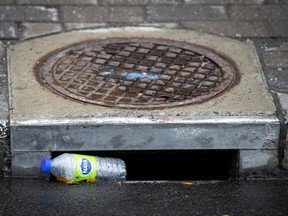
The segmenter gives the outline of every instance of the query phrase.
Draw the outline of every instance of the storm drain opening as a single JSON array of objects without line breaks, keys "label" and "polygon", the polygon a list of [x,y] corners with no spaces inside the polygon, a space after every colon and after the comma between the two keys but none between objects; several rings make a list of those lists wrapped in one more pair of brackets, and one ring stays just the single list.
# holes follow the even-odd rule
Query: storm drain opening
[{"label": "storm drain opening", "polygon": [[[237,150],[145,150],[137,151],[135,150],[131,151],[110,151],[68,152],[71,153],[93,155],[101,157],[110,157],[119,158],[125,161],[127,172],[126,181],[178,181],[201,180],[233,180],[237,178],[238,174],[238,161],[239,155]],[[52,158],[56,157],[64,152],[52,152]]]}]

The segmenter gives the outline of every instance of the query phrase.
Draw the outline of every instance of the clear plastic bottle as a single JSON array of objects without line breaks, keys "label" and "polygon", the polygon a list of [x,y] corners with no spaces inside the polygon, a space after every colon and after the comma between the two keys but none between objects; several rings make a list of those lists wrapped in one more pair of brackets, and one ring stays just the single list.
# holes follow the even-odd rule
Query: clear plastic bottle
[{"label": "clear plastic bottle", "polygon": [[70,184],[77,183],[83,181],[94,182],[99,180],[103,181],[124,182],[126,178],[126,166],[123,160],[115,158],[109,158],[92,156],[77,154],[73,154],[65,153],[53,159],[47,158],[43,158],[41,165],[41,169],[43,173],[50,173],[57,178],[57,180]]}]

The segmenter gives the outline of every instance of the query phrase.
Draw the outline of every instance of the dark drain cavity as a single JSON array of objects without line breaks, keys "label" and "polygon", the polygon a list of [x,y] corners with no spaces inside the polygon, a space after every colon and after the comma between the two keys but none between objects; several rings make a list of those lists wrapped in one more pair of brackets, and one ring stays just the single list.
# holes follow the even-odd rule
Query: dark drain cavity
[{"label": "dark drain cavity", "polygon": [[[224,180],[235,179],[238,174],[238,151],[230,150],[164,150],[150,151],[144,150],[146,151],[107,151],[85,152],[76,152],[82,154],[95,155],[101,157],[111,157],[120,158],[125,161],[127,170],[127,181],[178,181],[201,180]],[[63,152],[52,152],[52,157],[56,157]]]},{"label": "dark drain cavity", "polygon": [[229,61],[210,50],[193,44],[168,40],[135,38],[123,39],[119,39],[98,40],[88,41],[73,45],[54,52],[42,58],[35,67],[35,72],[39,82],[46,86],[54,92],[63,96],[82,102],[105,106],[120,108],[145,109],[163,108],[203,102],[219,94],[232,85],[236,78],[236,73]]}]

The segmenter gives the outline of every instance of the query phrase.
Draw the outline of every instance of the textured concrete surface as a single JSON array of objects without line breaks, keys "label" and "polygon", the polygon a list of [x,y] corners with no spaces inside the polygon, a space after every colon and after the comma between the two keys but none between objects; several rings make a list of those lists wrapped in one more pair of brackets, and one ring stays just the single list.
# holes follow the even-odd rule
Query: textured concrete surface
[{"label": "textured concrete surface", "polygon": [[6,64],[5,47],[4,43],[0,42],[0,176],[6,176],[10,174],[10,163],[11,159],[10,152],[10,144],[9,135],[10,131],[9,126],[9,121],[8,100],[8,84],[7,75]]},{"label": "textured concrete surface", "polygon": [[8,88],[7,77],[6,62],[6,58],[5,53],[4,44],[0,42],[0,90],[1,88],[0,95],[0,124],[2,124],[8,120]]},{"label": "textured concrete surface", "polygon": [[0,214],[5,215],[29,215],[33,216],[40,215],[105,215],[146,215],[169,215],[173,216],[178,215],[209,215],[232,216],[237,215],[258,216],[264,216],[287,215],[288,211],[287,203],[288,181],[262,181],[230,182],[192,182],[193,185],[177,183],[124,183],[121,187],[114,185],[87,184],[70,186],[54,182],[36,180],[14,179],[0,179]]},{"label": "textured concrete surface", "polygon": [[[71,118],[80,117],[84,114],[90,117],[103,117],[111,115],[116,119],[115,117],[132,117],[143,115],[139,122],[143,119],[148,119],[152,124],[157,118],[161,121],[165,122],[165,118],[174,118],[180,114],[180,118],[189,118],[197,116],[213,115],[217,112],[219,116],[249,116],[251,117],[264,116],[273,118],[276,110],[263,79],[261,68],[252,46],[248,43],[244,43],[229,39],[210,35],[196,33],[192,31],[149,28],[122,28],[100,29],[92,31],[84,31],[72,32],[24,42],[13,46],[8,50],[9,62],[11,107],[13,110],[11,113],[11,125],[24,124],[20,121],[46,120],[50,120],[62,118]],[[131,111],[115,109],[78,103],[63,98],[54,94],[47,89],[41,86],[35,79],[33,71],[33,67],[40,57],[45,55],[54,50],[76,42],[92,39],[98,39],[116,37],[136,37],[140,35],[145,38],[159,38],[183,41],[205,46],[224,56],[228,56],[235,65],[240,74],[240,82],[221,95],[204,103],[189,106],[153,111]],[[150,119],[152,115],[154,120]]]},{"label": "textured concrete surface", "polygon": [[5,65],[6,61],[4,45],[3,43],[0,43],[0,60],[1,58],[0,65],[0,90],[1,88],[0,95],[0,124],[4,124],[3,122],[7,121],[8,119],[8,89],[7,76],[6,69]]}]

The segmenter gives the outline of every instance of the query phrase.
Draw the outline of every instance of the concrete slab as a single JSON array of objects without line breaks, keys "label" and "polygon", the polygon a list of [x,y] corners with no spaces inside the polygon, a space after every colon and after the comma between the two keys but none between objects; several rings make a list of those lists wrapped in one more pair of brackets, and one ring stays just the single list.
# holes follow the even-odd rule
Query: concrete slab
[{"label": "concrete slab", "polygon": [[278,93],[277,92],[277,97],[278,97],[281,108],[282,111],[284,116],[283,115],[284,120],[283,120],[285,124],[285,128],[286,130],[282,132],[284,133],[283,138],[284,138],[283,143],[284,153],[284,157],[282,161],[282,166],[286,169],[288,169],[288,134],[288,94]]},{"label": "concrete slab", "polygon": [[7,77],[5,59],[5,52],[3,43],[0,42],[0,90],[1,88],[0,95],[0,124],[3,125],[7,122],[8,118],[8,90]]},{"label": "concrete slab", "polygon": [[0,176],[7,175],[9,174],[10,170],[10,157],[9,159],[10,153],[10,144],[8,139],[9,135],[9,122],[8,101],[8,83],[7,79],[6,62],[4,46],[4,44],[0,42]]},{"label": "concrete slab", "polygon": [[245,172],[244,173],[262,170],[263,171],[269,172],[269,170],[274,169],[278,166],[278,150],[240,150],[240,162],[239,164],[241,172]]},{"label": "concrete slab", "polygon": [[[265,83],[259,61],[252,44],[206,34],[183,30],[154,28],[150,27],[127,27],[125,28],[110,28],[69,32],[28,41],[15,45],[8,50],[9,68],[12,152],[17,162],[17,156],[27,152],[31,157],[32,153],[55,151],[71,151],[120,150],[139,149],[143,150],[152,149],[245,149],[255,150],[264,149],[274,150],[278,149],[279,121],[276,116],[276,109]],[[38,83],[33,72],[34,65],[39,62],[39,58],[55,50],[71,44],[94,39],[105,39],[114,37],[129,38],[133,37],[150,38],[160,38],[187,42],[206,47],[220,55],[228,58],[239,72],[240,76],[240,81],[226,92],[203,103],[172,108],[149,110],[134,110],[110,108],[76,102],[57,95]],[[12,162],[13,175],[23,174],[26,167],[22,166],[22,170]],[[40,165],[34,161],[34,168]]]},{"label": "concrete slab", "polygon": [[[28,41],[15,45],[8,51],[11,88],[11,105],[13,109],[11,120],[14,124],[28,124],[32,120],[39,120],[39,121],[55,119],[56,120],[74,117],[85,117],[89,116],[89,122],[91,117],[100,117],[112,115],[115,120],[115,116],[135,117],[142,115],[141,120],[155,122],[155,118],[159,120],[166,120],[168,112],[173,117],[181,113],[180,118],[195,116],[215,116],[215,111],[219,117],[224,115],[237,116],[273,116],[276,109],[269,94],[266,86],[263,82],[263,77],[259,63],[252,45],[248,43],[243,43],[235,40],[198,33],[190,31],[170,30],[166,30],[155,28],[136,28],[129,28],[100,29],[65,33]],[[77,42],[94,39],[103,39],[117,37],[138,37],[140,36],[146,38],[161,38],[184,41],[208,47],[225,56],[229,56],[234,62],[241,74],[241,80],[239,84],[220,97],[214,99],[201,104],[186,107],[176,108],[162,111],[135,111],[114,109],[98,106],[93,106],[72,101],[66,100],[61,97],[56,96],[47,89],[42,87],[37,81],[33,73],[33,68],[40,57],[45,55],[54,50]],[[43,113],[43,107],[45,107],[45,113]],[[153,114],[154,120],[150,119]]]}]

